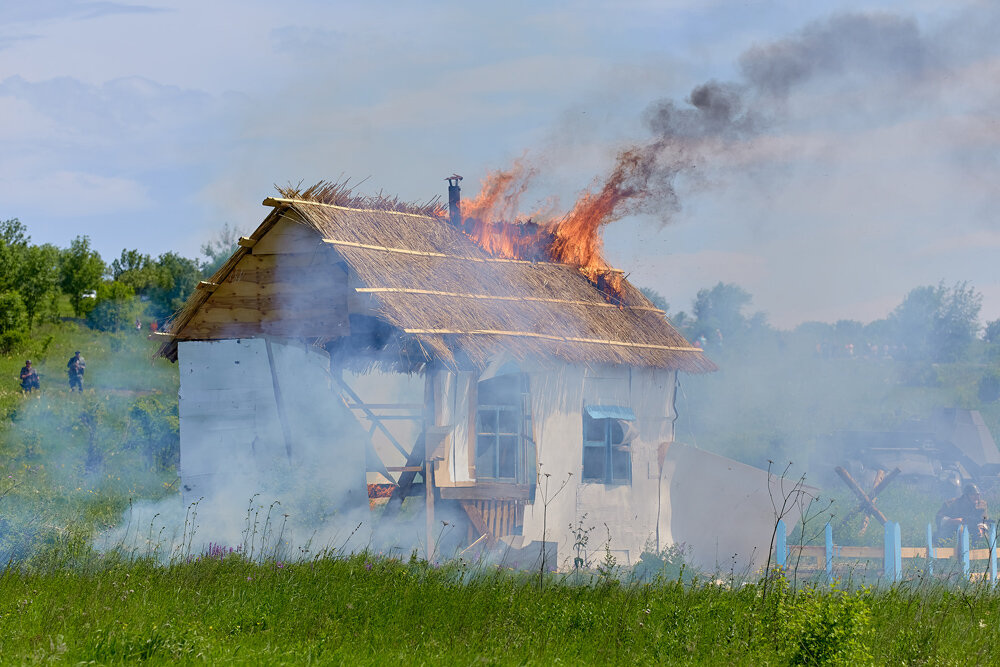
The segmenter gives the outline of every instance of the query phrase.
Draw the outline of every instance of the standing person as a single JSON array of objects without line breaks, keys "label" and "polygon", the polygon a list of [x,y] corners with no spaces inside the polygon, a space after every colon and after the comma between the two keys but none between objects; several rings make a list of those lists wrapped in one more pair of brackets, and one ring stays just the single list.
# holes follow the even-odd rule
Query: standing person
[{"label": "standing person", "polygon": [[25,360],[25,365],[20,372],[20,381],[22,390],[28,393],[35,389],[40,389],[39,377],[36,370],[32,366],[32,362],[29,360]]},{"label": "standing person", "polygon": [[69,379],[69,383],[71,392],[75,388],[82,392],[83,389],[82,382],[86,366],[84,358],[81,355],[80,351],[76,351],[74,356],[71,357],[67,365]]}]

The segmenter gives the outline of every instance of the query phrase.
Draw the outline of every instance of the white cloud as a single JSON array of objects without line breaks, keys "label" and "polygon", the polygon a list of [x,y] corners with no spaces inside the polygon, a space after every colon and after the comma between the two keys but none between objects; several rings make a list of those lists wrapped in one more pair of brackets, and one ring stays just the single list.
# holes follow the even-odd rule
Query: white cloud
[{"label": "white cloud", "polygon": [[[101,215],[113,216],[123,213],[130,214],[148,207],[151,202],[146,186],[134,180],[116,177],[108,177],[90,173],[70,171],[56,171],[30,179],[16,173],[4,173],[0,179],[0,198],[8,209],[16,214],[22,210],[31,210],[32,214],[42,217],[68,218]],[[78,230],[78,233],[93,233],[86,230]],[[21,215],[23,221],[31,222]]]}]

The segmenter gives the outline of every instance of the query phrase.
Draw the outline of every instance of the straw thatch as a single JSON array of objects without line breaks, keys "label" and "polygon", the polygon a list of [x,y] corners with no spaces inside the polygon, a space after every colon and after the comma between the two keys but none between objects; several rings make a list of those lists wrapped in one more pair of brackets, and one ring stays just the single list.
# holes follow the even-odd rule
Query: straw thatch
[{"label": "straw thatch", "polygon": [[[250,238],[259,241],[282,217],[304,223],[322,238],[322,244],[344,260],[357,279],[355,292],[372,295],[379,317],[400,331],[400,337],[414,340],[429,358],[452,364],[456,353],[480,366],[502,351],[520,359],[555,358],[578,363],[604,363],[665,368],[699,373],[716,370],[700,349],[693,347],[636,288],[623,279],[620,305],[613,303],[575,267],[549,262],[494,259],[462,232],[444,220],[435,201],[422,206],[402,205],[392,198],[354,198],[344,186],[321,184],[307,190],[283,189],[284,197],[264,200],[275,208]],[[166,332],[183,339],[185,326],[209,297],[209,291],[199,290],[168,326]],[[221,283],[249,250],[241,247],[209,282]],[[162,345],[160,353],[176,359],[176,338]]]}]

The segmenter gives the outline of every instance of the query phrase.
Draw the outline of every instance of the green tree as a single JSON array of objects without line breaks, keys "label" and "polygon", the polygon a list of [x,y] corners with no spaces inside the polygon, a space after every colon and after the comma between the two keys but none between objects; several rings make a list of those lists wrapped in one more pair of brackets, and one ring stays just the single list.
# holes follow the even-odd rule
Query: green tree
[{"label": "green tree", "polygon": [[225,223],[222,229],[208,242],[203,245],[201,251],[208,261],[204,262],[202,266],[202,275],[207,278],[215,274],[238,247],[238,243],[241,233],[235,226]]},{"label": "green tree", "polygon": [[146,295],[151,288],[157,284],[157,267],[148,254],[143,254],[136,250],[123,249],[120,257],[112,261],[111,268],[112,279],[118,282],[131,287],[136,295]]},{"label": "green tree", "polygon": [[751,303],[752,299],[750,294],[736,285],[719,282],[714,288],[699,290],[693,305],[693,314],[697,320],[692,328],[693,336],[705,336],[710,342],[718,337],[717,331],[726,338],[737,337],[745,333],[753,326],[766,326],[763,315],[758,313],[749,318],[743,314],[743,309]]},{"label": "green tree", "polygon": [[149,295],[154,316],[160,319],[165,319],[181,308],[192,293],[201,277],[201,273],[197,261],[183,257],[173,252],[169,252],[158,256],[156,263],[156,284],[149,289]]},{"label": "green tree", "polygon": [[907,356],[911,358],[925,358],[935,362],[950,362],[960,358],[977,335],[980,328],[978,319],[983,296],[966,282],[960,282],[949,288],[943,282],[936,286],[924,286],[913,289],[890,316],[896,340],[905,347]]},{"label": "green tree", "polygon": [[0,221],[0,293],[18,289],[20,280],[23,274],[23,268],[25,256],[29,243],[26,226],[16,218]]},{"label": "green tree", "polygon": [[60,253],[58,248],[50,244],[45,244],[38,246],[29,246],[26,251],[22,274],[19,284],[19,290],[26,309],[29,327],[49,306],[58,292],[60,281],[59,263]]},{"label": "green tree", "polygon": [[23,342],[26,333],[28,321],[27,311],[18,292],[9,291],[0,293],[0,352],[9,352]]},{"label": "green tree", "polygon": [[131,287],[118,281],[108,281],[101,284],[96,290],[97,294],[95,306],[86,316],[91,327],[99,330],[116,332],[133,328],[135,320],[141,315],[142,308]]},{"label": "green tree", "polygon": [[995,343],[1000,342],[1000,319],[988,322],[985,328],[984,335],[984,340],[988,343]]},{"label": "green tree", "polygon": [[63,292],[69,296],[75,315],[79,317],[88,310],[88,303],[93,304],[85,296],[86,292],[96,290],[106,270],[106,266],[97,251],[91,249],[89,236],[78,236],[71,243],[70,247],[62,251],[60,258],[60,285]]}]

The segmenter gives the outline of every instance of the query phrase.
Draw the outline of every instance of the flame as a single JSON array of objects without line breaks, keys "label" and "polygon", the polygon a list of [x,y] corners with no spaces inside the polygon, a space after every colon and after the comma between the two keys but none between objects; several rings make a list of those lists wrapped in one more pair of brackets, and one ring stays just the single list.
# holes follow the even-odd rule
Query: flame
[{"label": "flame", "polygon": [[462,217],[478,220],[516,220],[519,215],[520,198],[537,175],[537,169],[528,165],[524,157],[516,160],[510,169],[490,172],[482,182],[480,191],[475,197],[462,201]]},{"label": "flame", "polygon": [[636,209],[648,195],[650,179],[655,167],[655,151],[648,148],[633,148],[621,152],[612,171],[602,184],[582,193],[570,211],[562,216],[535,222],[532,217],[519,214],[520,200],[538,171],[521,158],[509,170],[491,172],[482,183],[480,191],[475,197],[462,202],[463,231],[491,255],[498,257],[539,261],[552,261],[576,266],[612,300],[620,299],[623,275],[609,266],[603,256],[602,227]]}]

